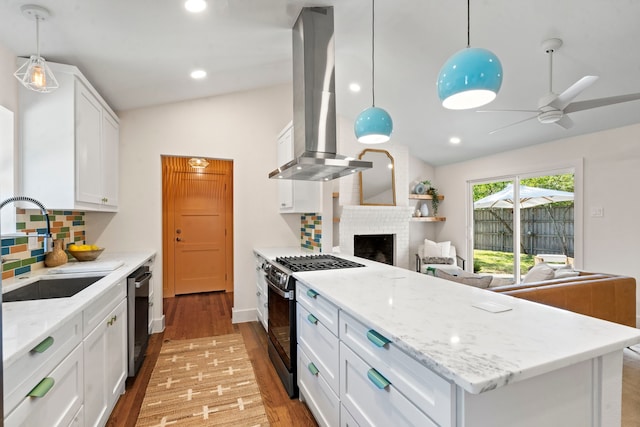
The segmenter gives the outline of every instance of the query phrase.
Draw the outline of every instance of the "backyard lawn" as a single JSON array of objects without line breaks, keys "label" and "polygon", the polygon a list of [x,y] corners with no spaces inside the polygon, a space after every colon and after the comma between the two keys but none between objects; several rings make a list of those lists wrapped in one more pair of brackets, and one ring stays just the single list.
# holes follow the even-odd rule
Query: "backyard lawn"
[{"label": "backyard lawn", "polygon": [[[513,274],[513,253],[509,252],[505,252],[484,250],[474,250],[474,271],[477,273],[504,274]],[[530,268],[534,265],[534,259],[533,255],[523,255],[521,257],[521,275],[525,275]]]}]

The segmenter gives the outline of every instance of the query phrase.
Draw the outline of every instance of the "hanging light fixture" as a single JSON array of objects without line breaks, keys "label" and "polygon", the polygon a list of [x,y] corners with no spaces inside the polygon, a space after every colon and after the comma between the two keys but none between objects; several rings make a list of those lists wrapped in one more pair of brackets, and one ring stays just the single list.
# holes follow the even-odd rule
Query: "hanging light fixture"
[{"label": "hanging light fixture", "polygon": [[355,134],[359,142],[366,144],[373,144],[388,142],[393,129],[393,123],[389,114],[383,109],[375,106],[375,29],[375,0],[372,0],[372,106],[361,112],[356,119],[354,126]]},{"label": "hanging light fixture", "polygon": [[467,47],[457,52],[447,60],[440,70],[437,82],[438,94],[442,102],[443,107],[456,110],[476,108],[489,103],[496,97],[501,86],[503,74],[501,64],[496,55],[487,49],[470,47],[470,0],[467,0]]},{"label": "hanging light fixture", "polygon": [[209,164],[209,163],[206,159],[202,158],[192,158],[190,159],[189,159],[188,163],[192,168],[197,169],[202,169],[206,168]]},{"label": "hanging light fixture", "polygon": [[44,58],[40,57],[39,46],[39,22],[49,18],[50,14],[48,10],[40,6],[32,5],[25,5],[21,7],[22,14],[27,18],[36,20],[36,55],[31,55],[29,60],[24,63],[13,75],[28,89],[38,92],[47,93],[59,87],[58,82],[46,63]]}]

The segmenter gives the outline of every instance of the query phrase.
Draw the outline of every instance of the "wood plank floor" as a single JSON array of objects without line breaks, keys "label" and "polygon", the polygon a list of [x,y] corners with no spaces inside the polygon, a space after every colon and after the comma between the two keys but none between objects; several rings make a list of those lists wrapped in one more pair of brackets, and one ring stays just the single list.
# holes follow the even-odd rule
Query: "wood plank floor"
[{"label": "wood plank floor", "polygon": [[146,357],[138,374],[134,379],[127,379],[125,394],[121,396],[106,425],[116,427],[134,427],[151,373],[157,359],[164,339],[188,339],[235,333],[241,333],[256,375],[270,424],[275,427],[308,426],[312,427],[317,425],[306,405],[295,399],[289,399],[269,359],[267,352],[267,336],[262,326],[257,322],[231,324],[233,293],[205,293],[179,296],[164,299],[165,331],[159,334],[153,334],[150,338]]},{"label": "wood plank floor", "polygon": [[[163,333],[151,335],[146,358],[136,378],[127,380],[125,395],[121,396],[107,424],[112,427],[134,427],[149,379],[164,339],[187,339],[234,333],[241,333],[254,368],[270,423],[273,427],[310,426],[317,426],[307,407],[297,399],[289,399],[280,382],[267,354],[267,335],[258,321],[232,325],[231,320],[233,293],[207,293],[179,296],[163,300],[166,328]],[[640,345],[624,351],[622,414],[622,427],[640,427]]]}]

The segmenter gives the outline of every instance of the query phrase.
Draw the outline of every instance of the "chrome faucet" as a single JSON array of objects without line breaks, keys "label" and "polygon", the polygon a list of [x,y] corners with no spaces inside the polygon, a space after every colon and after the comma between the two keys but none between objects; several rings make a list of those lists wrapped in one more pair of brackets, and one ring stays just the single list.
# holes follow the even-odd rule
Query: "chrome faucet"
[{"label": "chrome faucet", "polygon": [[53,249],[53,241],[51,232],[50,221],[49,216],[46,209],[43,204],[36,200],[32,198],[24,196],[14,196],[0,202],[0,210],[7,204],[13,202],[29,202],[39,207],[46,220],[46,234],[41,234],[35,235],[39,237],[44,237],[43,242],[43,248],[45,253],[51,252]]}]

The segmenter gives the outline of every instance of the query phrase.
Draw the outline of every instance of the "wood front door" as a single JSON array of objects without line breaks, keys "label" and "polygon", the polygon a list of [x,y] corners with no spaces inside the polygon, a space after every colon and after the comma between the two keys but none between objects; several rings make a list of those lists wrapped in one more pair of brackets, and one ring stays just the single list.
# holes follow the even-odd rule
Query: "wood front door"
[{"label": "wood front door", "polygon": [[197,170],[182,167],[182,162],[186,163],[188,159],[169,157],[163,159],[163,196],[165,211],[164,229],[165,263],[165,296],[216,291],[229,291],[233,290],[232,273],[232,241],[229,237],[232,212],[231,185],[232,161],[211,160],[206,168]]}]

